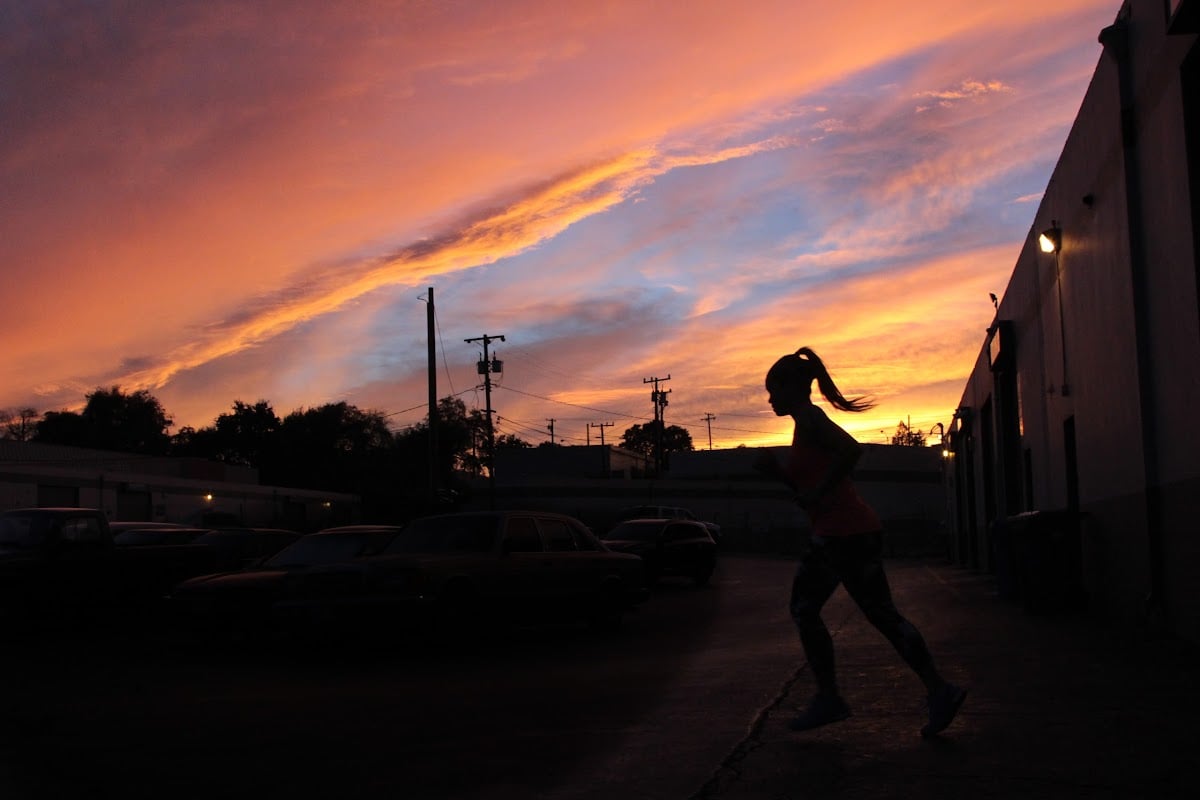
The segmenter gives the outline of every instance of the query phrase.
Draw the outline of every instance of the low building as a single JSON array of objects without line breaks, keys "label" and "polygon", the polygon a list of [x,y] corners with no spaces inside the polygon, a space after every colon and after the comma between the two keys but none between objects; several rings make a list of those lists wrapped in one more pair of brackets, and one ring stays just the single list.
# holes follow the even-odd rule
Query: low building
[{"label": "low building", "polygon": [[1127,0],[1112,25],[1097,33],[1103,52],[965,389],[950,432],[955,506],[951,544],[956,560],[1019,584],[1033,580],[1054,584],[1106,617],[1139,625],[1154,625],[1200,642],[1200,464],[1191,427],[1200,399],[1200,301],[1197,257],[1200,231],[1200,52],[1196,45],[1200,0]]},{"label": "low building", "polygon": [[361,502],[355,495],[259,485],[257,469],[201,459],[146,456],[58,445],[0,440],[0,509],[24,507],[78,506],[102,509],[111,521],[166,521],[200,525],[231,524],[265,527],[283,527],[303,532],[359,520]]}]

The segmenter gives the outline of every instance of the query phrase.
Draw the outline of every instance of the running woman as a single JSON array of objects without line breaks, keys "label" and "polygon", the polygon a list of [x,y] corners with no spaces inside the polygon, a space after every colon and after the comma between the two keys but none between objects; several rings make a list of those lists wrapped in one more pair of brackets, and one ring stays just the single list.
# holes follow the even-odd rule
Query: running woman
[{"label": "running woman", "polygon": [[841,394],[818,355],[806,347],[779,359],[768,371],[765,382],[771,407],[777,416],[792,416],[795,429],[788,462],[781,465],[770,451],[763,450],[755,466],[761,471],[786,483],[794,492],[797,504],[809,514],[812,525],[812,545],[798,563],[791,590],[790,611],[818,689],[807,708],[788,724],[792,730],[803,731],[848,718],[852,712],[838,689],[832,638],[821,617],[821,610],[840,582],[871,623],[887,638],[923,683],[928,693],[928,721],[920,731],[926,737],[939,733],[951,723],[967,695],[965,690],[944,680],[937,671],[922,635],[895,607],[882,564],[882,524],[874,511],[859,495],[849,477],[862,452],[862,446],[812,402],[811,391],[814,379],[823,397],[836,409],[849,412],[864,412],[874,404],[860,397],[846,398]]}]

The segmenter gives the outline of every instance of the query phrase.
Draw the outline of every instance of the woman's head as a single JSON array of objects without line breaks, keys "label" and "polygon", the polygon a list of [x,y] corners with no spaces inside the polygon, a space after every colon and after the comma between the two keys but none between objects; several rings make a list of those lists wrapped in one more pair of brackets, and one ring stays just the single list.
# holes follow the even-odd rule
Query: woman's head
[{"label": "woman's head", "polygon": [[811,403],[811,383],[816,380],[821,393],[829,403],[839,410],[861,412],[873,407],[874,403],[861,397],[845,398],[834,383],[822,361],[810,348],[802,347],[794,353],[783,356],[769,369],[765,380],[770,402],[777,415],[783,416],[790,413],[796,405]]}]

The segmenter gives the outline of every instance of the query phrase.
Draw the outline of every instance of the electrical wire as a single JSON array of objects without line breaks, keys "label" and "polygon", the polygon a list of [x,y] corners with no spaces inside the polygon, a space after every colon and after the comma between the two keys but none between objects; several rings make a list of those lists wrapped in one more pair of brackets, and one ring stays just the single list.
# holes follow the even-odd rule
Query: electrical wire
[{"label": "electrical wire", "polygon": [[622,412],[617,412],[576,404],[526,392],[506,386],[497,386],[500,388],[522,395],[558,404],[596,412],[606,416],[621,419],[636,419],[646,421],[651,421],[650,419],[642,416],[634,415]]}]

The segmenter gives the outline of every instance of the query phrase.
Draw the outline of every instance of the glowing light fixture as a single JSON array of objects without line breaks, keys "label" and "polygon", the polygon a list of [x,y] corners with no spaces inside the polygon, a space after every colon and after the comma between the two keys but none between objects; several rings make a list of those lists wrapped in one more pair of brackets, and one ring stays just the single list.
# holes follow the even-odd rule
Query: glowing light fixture
[{"label": "glowing light fixture", "polygon": [[1042,232],[1039,237],[1039,246],[1042,252],[1049,253],[1059,253],[1061,246],[1061,229],[1056,221],[1052,220],[1051,227]]}]

